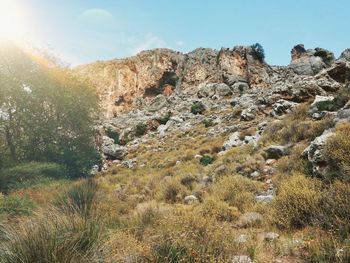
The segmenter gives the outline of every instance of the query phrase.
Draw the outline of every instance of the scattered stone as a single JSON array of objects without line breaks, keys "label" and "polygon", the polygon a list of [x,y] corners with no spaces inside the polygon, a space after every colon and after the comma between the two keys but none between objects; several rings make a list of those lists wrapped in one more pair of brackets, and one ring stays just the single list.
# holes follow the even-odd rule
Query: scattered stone
[{"label": "scattered stone", "polygon": [[248,236],[244,234],[240,234],[235,240],[235,242],[240,244],[245,243],[248,241]]},{"label": "scattered stone", "polygon": [[128,151],[126,147],[115,144],[113,139],[106,136],[103,136],[103,142],[102,149],[101,149],[103,154],[107,155],[108,157],[121,160],[122,159],[127,155]]},{"label": "scattered stone", "polygon": [[184,199],[184,203],[190,205],[194,204],[199,202],[198,198],[194,195],[188,195],[190,196],[186,196]]},{"label": "scattered stone", "polygon": [[260,195],[256,196],[257,203],[258,202],[267,203],[271,203],[273,201],[274,197],[272,194],[267,194],[269,195]]},{"label": "scattered stone", "polygon": [[262,222],[263,218],[261,214],[256,212],[249,212],[240,216],[236,225],[238,227],[242,228],[249,227],[260,224]]},{"label": "scattered stone", "polygon": [[255,119],[255,115],[252,110],[248,109],[244,109],[241,114],[240,117],[241,120],[244,121],[250,121],[254,119]]},{"label": "scattered stone", "polygon": [[267,241],[272,242],[278,239],[279,238],[279,234],[278,234],[274,232],[267,232],[269,233],[265,233],[264,236],[264,240]]},{"label": "scattered stone", "polygon": [[240,255],[238,256],[233,256],[231,263],[253,263],[253,262],[249,256],[244,255]]},{"label": "scattered stone", "polygon": [[226,150],[228,150],[234,147],[236,147],[242,145],[242,141],[240,139],[240,132],[237,131],[230,135],[230,136],[228,140],[224,142],[223,147]]}]

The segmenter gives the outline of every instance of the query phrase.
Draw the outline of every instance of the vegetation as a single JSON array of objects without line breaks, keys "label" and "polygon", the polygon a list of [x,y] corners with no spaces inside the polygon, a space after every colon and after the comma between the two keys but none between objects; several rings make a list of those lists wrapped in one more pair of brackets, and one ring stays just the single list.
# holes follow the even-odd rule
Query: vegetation
[{"label": "vegetation", "polygon": [[118,132],[110,128],[109,127],[106,131],[106,135],[111,138],[114,139],[114,143],[116,144],[120,144],[120,136]]},{"label": "vegetation", "polygon": [[32,186],[51,179],[60,179],[66,177],[67,173],[65,167],[58,164],[52,163],[44,163],[32,162],[18,165],[14,167],[3,169],[0,173],[0,191],[7,193],[9,191],[26,187]]},{"label": "vegetation", "polygon": [[349,139],[350,133],[350,123],[340,123],[336,128],[335,135],[330,138],[325,145],[325,149],[326,155],[333,169],[333,177],[337,177],[350,183],[350,158],[349,160],[350,152],[350,143]]},{"label": "vegetation", "polygon": [[2,153],[0,159],[0,168],[12,167],[25,162],[54,162],[65,166],[70,176],[74,177],[88,174],[91,166],[99,162],[99,156],[93,145],[93,124],[97,107],[94,90],[85,82],[71,74],[69,70],[58,66],[53,62],[28,54],[13,46],[1,49],[0,60],[0,108],[2,113],[0,117],[0,149]]},{"label": "vegetation", "polygon": [[214,158],[212,156],[208,155],[203,155],[205,156],[201,157],[200,162],[202,165],[206,166],[213,163],[214,162]]},{"label": "vegetation", "polygon": [[147,125],[143,123],[138,123],[136,127],[136,132],[135,130],[136,136],[141,136],[145,134],[147,129]]},{"label": "vegetation", "polygon": [[265,57],[265,52],[261,44],[257,43],[256,43],[252,45],[251,46],[252,50],[253,49],[255,55],[260,61],[264,61]]},{"label": "vegetation", "polygon": [[195,102],[191,107],[191,113],[195,114],[195,115],[199,114],[203,114],[205,110],[205,107],[203,103],[199,102]]}]

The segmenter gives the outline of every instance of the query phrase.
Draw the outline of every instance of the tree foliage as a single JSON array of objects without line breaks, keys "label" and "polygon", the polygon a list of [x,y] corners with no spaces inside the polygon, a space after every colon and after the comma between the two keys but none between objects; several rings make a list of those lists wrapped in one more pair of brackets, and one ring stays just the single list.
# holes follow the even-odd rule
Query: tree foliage
[{"label": "tree foliage", "polygon": [[60,67],[52,62],[24,51],[14,46],[8,45],[0,47],[0,149],[1,153],[0,162],[0,168],[10,166],[29,161],[54,162],[65,165],[69,172],[70,176],[76,176],[86,173],[91,166],[98,161],[98,155],[93,145],[93,126],[97,104],[94,90],[87,83],[73,75],[69,69]]}]

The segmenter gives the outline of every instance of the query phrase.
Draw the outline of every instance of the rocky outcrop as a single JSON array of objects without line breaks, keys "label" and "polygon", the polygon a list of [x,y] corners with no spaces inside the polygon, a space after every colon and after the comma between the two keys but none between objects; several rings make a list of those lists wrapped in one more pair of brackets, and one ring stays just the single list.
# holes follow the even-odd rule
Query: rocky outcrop
[{"label": "rocky outcrop", "polygon": [[318,73],[329,65],[334,61],[334,57],[333,53],[325,49],[320,48],[310,49],[306,50],[302,44],[298,44],[292,49],[291,54],[292,60],[290,66],[296,74],[307,75],[314,75]]},{"label": "rocky outcrop", "polygon": [[117,59],[109,61],[101,61],[87,65],[80,66],[75,69],[76,73],[90,79],[92,84],[96,86],[100,95],[102,111],[106,119],[110,119],[118,113],[131,110],[139,100],[139,98],[147,99],[151,99],[162,93],[165,96],[169,96],[173,93],[175,89],[180,89],[189,94],[193,94],[204,85],[211,83],[217,83],[216,93],[220,96],[224,96],[231,95],[233,89],[244,90],[248,88],[265,88],[269,86],[269,67],[254,55],[254,50],[250,47],[245,47],[239,46],[232,49],[222,49],[218,51],[211,49],[200,48],[186,54],[184,54],[167,49],[157,49],[148,51],[144,51],[135,56],[124,59]]}]

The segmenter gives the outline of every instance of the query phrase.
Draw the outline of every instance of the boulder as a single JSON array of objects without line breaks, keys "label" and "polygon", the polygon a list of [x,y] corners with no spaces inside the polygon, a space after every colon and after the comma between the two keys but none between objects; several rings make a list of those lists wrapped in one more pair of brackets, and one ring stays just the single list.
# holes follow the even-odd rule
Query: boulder
[{"label": "boulder", "polygon": [[247,82],[244,82],[240,81],[235,83],[231,86],[233,91],[233,92],[238,93],[242,93],[248,90],[249,90],[249,86]]},{"label": "boulder", "polygon": [[122,159],[127,155],[128,151],[126,147],[116,144],[115,144],[113,139],[106,136],[103,136],[103,143],[101,149],[103,154],[107,155],[108,157],[113,159],[117,159],[121,160]]},{"label": "boulder", "polygon": [[270,146],[263,151],[265,151],[266,159],[278,159],[284,156],[289,154],[289,150],[288,147],[279,145],[273,145],[271,146]]},{"label": "boulder", "polygon": [[334,135],[334,133],[331,129],[327,129],[329,130],[324,131],[322,135],[315,138],[307,148],[303,151],[302,155],[305,156],[312,165],[312,171],[314,175],[314,176],[324,178],[328,172],[327,162],[327,158],[324,154],[324,146],[328,138]]},{"label": "boulder", "polygon": [[247,212],[249,213],[245,213],[239,217],[238,221],[236,225],[238,227],[242,228],[254,226],[260,224],[263,219],[263,217],[260,213],[254,212]]},{"label": "boulder", "polygon": [[240,117],[241,120],[244,121],[250,121],[254,119],[255,119],[255,115],[254,111],[253,111],[250,109],[244,109],[241,114]]},{"label": "boulder", "polygon": [[332,96],[322,96],[316,95],[316,96],[313,102],[310,106],[310,108],[309,112],[313,114],[313,113],[325,111],[331,111],[334,107],[334,97]]},{"label": "boulder", "polygon": [[296,74],[301,75],[308,75],[312,76],[316,74],[326,67],[325,63],[324,63],[320,57],[316,57],[312,56],[310,57],[302,57],[295,60],[290,64],[290,67]]},{"label": "boulder", "polygon": [[232,91],[229,86],[224,83],[219,83],[221,84],[217,84],[215,93],[219,96],[223,97],[228,96],[233,94]]},{"label": "boulder", "polygon": [[223,147],[226,150],[242,145],[242,141],[240,139],[240,132],[237,131],[230,135],[229,139],[224,142]]},{"label": "boulder", "polygon": [[339,58],[339,60],[343,60],[348,61],[350,62],[350,48],[346,49],[341,53],[341,54]]},{"label": "boulder", "polygon": [[290,112],[299,104],[294,102],[293,102],[282,99],[279,99],[274,105],[273,103],[272,109],[271,116],[279,116]]},{"label": "boulder", "polygon": [[189,205],[194,204],[199,202],[198,198],[194,195],[189,195],[184,198],[184,203]]},{"label": "boulder", "polygon": [[253,263],[253,259],[252,261],[251,258],[249,256],[243,255],[239,255],[237,256],[233,256],[232,259],[231,263]]}]

